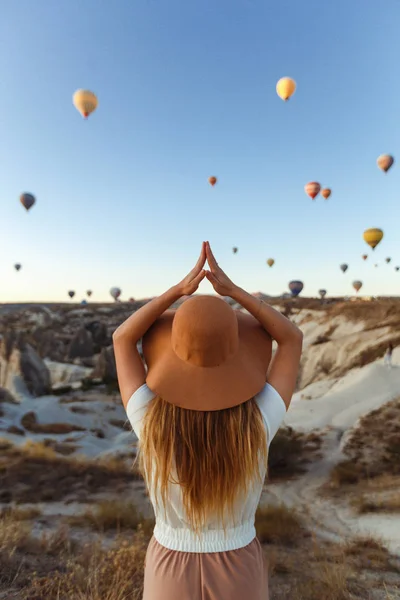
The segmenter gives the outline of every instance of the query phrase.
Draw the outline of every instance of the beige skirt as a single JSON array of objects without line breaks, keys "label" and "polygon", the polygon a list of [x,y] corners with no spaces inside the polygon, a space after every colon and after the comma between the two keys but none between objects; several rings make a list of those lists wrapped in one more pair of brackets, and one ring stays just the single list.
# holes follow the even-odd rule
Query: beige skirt
[{"label": "beige skirt", "polygon": [[153,536],[150,542],[146,556],[144,582],[144,600],[268,600],[268,574],[266,561],[260,544],[257,538],[245,547],[232,551],[209,553],[193,553],[170,550],[159,544]]}]

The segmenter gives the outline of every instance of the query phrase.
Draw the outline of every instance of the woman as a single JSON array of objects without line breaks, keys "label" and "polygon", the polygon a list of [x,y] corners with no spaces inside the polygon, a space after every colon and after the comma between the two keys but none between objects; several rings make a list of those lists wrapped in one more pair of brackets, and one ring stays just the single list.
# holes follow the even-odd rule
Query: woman
[{"label": "woman", "polygon": [[384,356],[384,364],[390,369],[392,366],[392,360],[393,348],[393,344],[391,343],[390,342]]},{"label": "woman", "polygon": [[[117,329],[113,337],[121,396],[132,426],[139,440],[140,461],[156,516],[154,534],[147,550],[143,600],[265,600],[268,596],[267,572],[261,547],[256,537],[254,522],[266,472],[268,447],[286,413],[295,387],[303,339],[300,330],[278,312],[234,284],[217,264],[208,242],[204,242],[199,260],[193,270],[180,283],[142,307]],[[251,314],[236,313],[223,299],[212,296],[196,296],[185,301],[176,312],[166,310],[181,297],[193,294],[206,276],[219,295],[231,297]],[[142,337],[147,373],[136,347]],[[271,362],[271,337],[279,344]],[[203,268],[207,259],[209,270]]]}]

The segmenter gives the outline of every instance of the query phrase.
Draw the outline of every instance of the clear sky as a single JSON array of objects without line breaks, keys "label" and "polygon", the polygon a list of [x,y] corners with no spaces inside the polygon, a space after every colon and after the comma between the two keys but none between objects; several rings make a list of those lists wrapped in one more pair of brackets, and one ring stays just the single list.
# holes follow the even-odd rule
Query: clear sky
[{"label": "clear sky", "polygon": [[[219,262],[236,283],[251,291],[282,294],[291,278],[305,281],[304,295],[315,295],[322,286],[331,294],[350,294],[353,279],[363,279],[365,294],[400,294],[400,274],[393,269],[400,261],[400,79],[398,75],[400,1],[338,0],[279,0],[190,0],[62,0],[2,0],[0,10],[0,301],[67,301],[67,290],[75,289],[79,301],[90,288],[96,301],[108,300],[110,286],[122,288],[122,299],[157,295],[182,278],[196,260],[203,240],[209,239]],[[81,87],[93,90],[99,98],[98,110],[85,122],[72,105],[73,92]],[[279,100],[275,88],[278,78],[291,75],[297,82],[297,92],[287,104]],[[313,202],[304,194],[304,185],[312,179],[332,189],[331,199]],[[367,227],[382,227],[386,237],[373,254],[361,238]],[[377,168],[376,159],[380,153],[392,153],[399,161],[386,176]],[[36,194],[37,204],[27,213],[19,203],[19,194],[25,191]],[[220,180],[213,189],[206,181],[213,174]],[[344,276],[338,268],[343,261],[351,266]],[[277,261],[271,270],[264,263],[269,256]],[[18,261],[24,265],[18,274],[12,266]],[[199,291],[212,292],[207,281]],[[365,251],[370,255],[365,264],[360,257]]]}]

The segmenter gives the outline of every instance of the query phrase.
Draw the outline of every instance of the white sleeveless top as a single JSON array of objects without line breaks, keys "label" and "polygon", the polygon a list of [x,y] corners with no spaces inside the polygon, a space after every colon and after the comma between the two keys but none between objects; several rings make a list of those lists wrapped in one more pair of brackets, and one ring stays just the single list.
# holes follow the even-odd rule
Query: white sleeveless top
[{"label": "white sleeveless top", "polygon": [[[180,488],[178,484],[170,484],[165,512],[160,498],[157,506],[155,494],[150,489],[149,494],[155,512],[156,522],[154,533],[155,539],[166,548],[177,551],[203,553],[227,551],[241,548],[252,542],[256,535],[254,523],[256,511],[262,491],[263,482],[255,485],[238,505],[235,510],[235,516],[231,523],[227,522],[225,532],[220,523],[213,521],[208,522],[199,536],[189,526],[185,518]],[[286,411],[285,404],[278,393],[268,382],[261,392],[255,397],[265,424],[269,446],[284,418]],[[127,409],[128,418],[136,435],[140,439],[142,421],[149,403],[155,396],[145,383],[132,396],[128,402]],[[262,477],[262,482],[266,474],[264,470]]]}]

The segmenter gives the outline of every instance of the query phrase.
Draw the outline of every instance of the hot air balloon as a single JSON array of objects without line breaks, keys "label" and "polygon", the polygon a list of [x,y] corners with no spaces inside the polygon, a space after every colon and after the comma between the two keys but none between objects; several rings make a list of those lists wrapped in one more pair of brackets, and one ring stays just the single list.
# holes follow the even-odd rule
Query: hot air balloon
[{"label": "hot air balloon", "polygon": [[391,262],[391,258],[389,257],[388,257],[385,259],[387,264],[389,264]]},{"label": "hot air balloon", "polygon": [[384,235],[383,231],[381,229],[377,228],[370,228],[365,231],[363,235],[364,241],[374,250],[377,245],[379,244],[382,239]]},{"label": "hot air balloon", "polygon": [[348,269],[348,265],[346,264],[342,264],[341,263],[340,268],[344,274]]},{"label": "hot air balloon", "polygon": [[87,292],[86,292],[88,297],[91,297],[92,293],[92,290],[87,290]]},{"label": "hot air balloon", "polygon": [[121,291],[120,288],[116,287],[114,287],[110,289],[110,295],[114,298],[115,302],[119,297],[121,295]]},{"label": "hot air balloon", "polygon": [[353,287],[356,291],[357,293],[362,287],[363,283],[360,281],[357,280],[352,283]]},{"label": "hot air balloon", "polygon": [[237,247],[233,247],[232,250],[235,255],[238,251],[238,248]]},{"label": "hot air balloon", "polygon": [[394,158],[390,155],[384,154],[378,157],[377,162],[378,167],[383,171],[386,172],[390,169],[394,162]]},{"label": "hot air balloon", "polygon": [[213,186],[218,182],[217,177],[213,176],[208,178],[208,182],[209,182],[211,186]]},{"label": "hot air balloon", "polygon": [[399,271],[400,269],[399,265],[398,267],[397,265],[395,268],[396,271]]},{"label": "hot air balloon", "polygon": [[291,281],[288,286],[293,296],[295,296],[295,297],[299,295],[303,289],[304,285],[303,282],[296,280],[292,281]]},{"label": "hot air balloon", "polygon": [[293,79],[288,77],[285,77],[280,79],[277,83],[276,87],[276,91],[279,97],[285,101],[289,100],[289,99],[294,93],[296,89],[296,83]]},{"label": "hot air balloon", "polygon": [[87,301],[88,300],[84,299],[81,301],[81,305],[87,305]]},{"label": "hot air balloon", "polygon": [[18,263],[14,265],[14,268],[18,271],[20,270],[22,265]]},{"label": "hot air balloon", "polygon": [[377,267],[379,266],[377,262],[375,265],[374,263],[374,267],[377,268],[379,268]]},{"label": "hot air balloon", "polygon": [[310,182],[305,185],[304,189],[307,195],[313,199],[313,201],[320,191],[321,187],[319,183],[317,182]]},{"label": "hot air balloon", "polygon": [[326,295],[327,294],[327,290],[323,289],[320,289],[319,292],[320,297],[323,299]]},{"label": "hot air balloon", "polygon": [[71,299],[75,296],[75,291],[71,291],[73,290],[69,291],[68,290],[68,294]]},{"label": "hot air balloon", "polygon": [[98,104],[98,100],[95,94],[89,90],[79,89],[74,93],[73,98],[73,103],[75,107],[81,114],[85,119],[97,108]]},{"label": "hot air balloon", "polygon": [[129,297],[129,302],[132,303],[136,302],[135,301],[135,300],[132,296],[130,299]]},{"label": "hot air balloon", "polygon": [[332,192],[331,193],[331,189],[327,188],[325,188],[321,190],[321,195],[327,200],[330,196]]},{"label": "hot air balloon", "polygon": [[26,210],[29,210],[34,204],[36,200],[34,196],[32,194],[28,193],[24,193],[20,195],[20,201]]},{"label": "hot air balloon", "polygon": [[268,266],[271,267],[274,265],[275,261],[273,258],[270,258],[266,261]]},{"label": "hot air balloon", "polygon": [[363,255],[362,256],[362,257],[364,261],[367,260],[368,256],[369,255],[365,254]]}]

